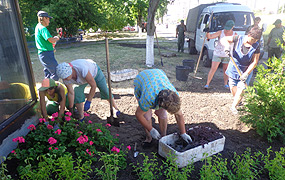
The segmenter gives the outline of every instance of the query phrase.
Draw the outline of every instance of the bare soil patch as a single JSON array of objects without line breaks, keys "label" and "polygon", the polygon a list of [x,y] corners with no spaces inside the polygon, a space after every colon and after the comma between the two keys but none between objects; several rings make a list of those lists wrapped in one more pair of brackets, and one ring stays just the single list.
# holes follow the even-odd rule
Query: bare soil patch
[{"label": "bare soil patch", "polygon": [[[177,81],[174,76],[169,77],[172,82],[179,92],[180,97],[182,101],[182,109],[186,122],[186,129],[197,126],[209,127],[218,132],[222,133],[226,138],[224,151],[221,152],[221,157],[230,160],[234,157],[234,151],[238,154],[243,154],[249,147],[253,153],[259,151],[266,154],[266,149],[271,146],[273,151],[278,151],[284,146],[281,142],[276,140],[272,143],[268,143],[265,138],[260,137],[255,130],[251,129],[239,120],[239,115],[233,115],[230,109],[233,98],[229,91],[223,87],[222,68],[218,69],[212,81],[208,90],[204,89],[209,68],[199,67],[197,75],[203,78],[202,80],[193,78],[193,73],[189,75],[187,82]],[[122,88],[117,88],[112,91],[116,102],[122,113],[120,117],[120,127],[110,127],[111,134],[119,134],[119,144],[131,145],[132,149],[129,153],[127,159],[128,167],[119,173],[119,179],[137,179],[137,177],[132,171],[131,163],[139,162],[142,165],[143,156],[133,157],[133,150],[135,142],[139,143],[137,149],[140,153],[144,153],[152,158],[152,152],[158,152],[158,142],[153,140],[151,149],[142,149],[142,143],[145,137],[144,129],[136,119],[135,114],[137,106],[137,102],[133,94],[133,88],[124,89]],[[92,101],[92,110],[89,119],[98,123],[106,123],[106,119],[109,115],[109,107],[108,102],[99,99],[99,93],[97,93]],[[168,129],[167,134],[178,132],[178,128],[174,116],[168,115]],[[201,161],[195,163],[195,171],[192,172],[191,179],[199,179],[199,170],[203,164]],[[158,121],[155,115],[153,117],[153,126],[159,130]],[[133,83],[132,79],[122,83]],[[160,163],[163,159],[157,153]],[[266,179],[269,177],[261,177],[261,179]]]}]

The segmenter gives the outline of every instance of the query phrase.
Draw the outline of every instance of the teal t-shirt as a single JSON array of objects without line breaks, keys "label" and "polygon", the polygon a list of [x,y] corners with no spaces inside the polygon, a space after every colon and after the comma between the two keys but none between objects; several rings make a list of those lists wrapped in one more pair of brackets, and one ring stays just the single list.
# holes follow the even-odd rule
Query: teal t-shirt
[{"label": "teal t-shirt", "polygon": [[51,43],[47,40],[52,37],[47,28],[41,24],[39,23],[38,23],[35,30],[35,38],[36,46],[38,50],[38,54],[42,53],[40,52],[49,51],[53,51],[53,48],[52,43]]},{"label": "teal t-shirt", "polygon": [[139,105],[141,109],[145,112],[149,110],[149,109],[153,109],[158,110],[159,108],[157,101],[157,97],[160,91],[168,89],[173,91],[177,93],[178,94],[177,90],[175,88],[170,82],[166,75],[162,70],[158,69],[148,69],[150,70],[145,70],[139,73],[136,77],[134,81],[134,92],[135,96],[138,100]]}]

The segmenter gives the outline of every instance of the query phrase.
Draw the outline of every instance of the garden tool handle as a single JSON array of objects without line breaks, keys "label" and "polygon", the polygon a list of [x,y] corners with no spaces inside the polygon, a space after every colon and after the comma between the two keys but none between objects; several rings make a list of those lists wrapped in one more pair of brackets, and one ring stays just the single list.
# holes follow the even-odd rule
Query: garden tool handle
[{"label": "garden tool handle", "polygon": [[[238,73],[241,78],[242,74],[236,63],[233,58],[232,56],[228,51],[228,56],[229,56],[233,64],[238,72]],[[245,83],[246,88],[247,86],[246,81]]]},{"label": "garden tool handle", "polygon": [[[205,43],[206,37],[207,39],[206,35],[207,31],[205,34],[205,35],[201,49],[197,63],[194,73],[194,76],[196,76],[197,70],[201,59],[203,52],[203,48]],[[210,17],[210,19],[208,25],[210,26],[211,25],[211,21],[213,16],[213,12],[212,10]]]}]

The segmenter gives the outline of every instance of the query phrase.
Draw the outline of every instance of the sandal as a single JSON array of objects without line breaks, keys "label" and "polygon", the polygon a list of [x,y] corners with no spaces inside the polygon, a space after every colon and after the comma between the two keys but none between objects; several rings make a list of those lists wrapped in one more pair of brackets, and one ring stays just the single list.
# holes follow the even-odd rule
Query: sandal
[{"label": "sandal", "polygon": [[204,88],[206,91],[209,87],[209,85],[205,85]]}]

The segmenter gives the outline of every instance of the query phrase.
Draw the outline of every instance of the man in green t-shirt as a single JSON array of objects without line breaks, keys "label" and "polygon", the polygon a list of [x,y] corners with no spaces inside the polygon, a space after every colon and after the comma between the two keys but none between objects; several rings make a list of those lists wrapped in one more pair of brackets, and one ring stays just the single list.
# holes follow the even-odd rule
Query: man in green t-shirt
[{"label": "man in green t-shirt", "polygon": [[35,29],[35,38],[36,46],[38,50],[38,55],[39,59],[44,67],[45,78],[50,78],[56,80],[60,79],[59,78],[56,74],[56,67],[58,64],[54,56],[54,52],[53,45],[60,39],[56,36],[52,37],[47,28],[46,28],[49,24],[52,17],[48,15],[48,13],[44,11],[40,11],[37,13],[38,19],[38,23]]}]

